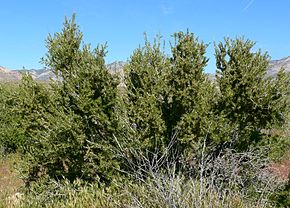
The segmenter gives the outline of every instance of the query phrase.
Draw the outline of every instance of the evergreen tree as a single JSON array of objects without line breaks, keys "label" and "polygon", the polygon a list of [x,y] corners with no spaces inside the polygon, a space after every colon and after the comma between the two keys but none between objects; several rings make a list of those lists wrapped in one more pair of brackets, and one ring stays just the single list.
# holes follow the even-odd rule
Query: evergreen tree
[{"label": "evergreen tree", "polygon": [[165,125],[162,114],[162,103],[163,101],[162,92],[167,86],[164,85],[164,72],[166,67],[168,67],[168,62],[166,57],[161,50],[160,43],[160,39],[156,39],[152,46],[146,38],[144,47],[141,47],[135,50],[128,63],[125,69],[125,81],[127,96],[125,100],[128,120],[133,132],[131,136],[134,140],[133,143],[135,148],[141,147],[144,152],[157,152],[161,153],[163,148],[166,146]]},{"label": "evergreen tree", "polygon": [[[47,44],[48,52],[43,61],[47,67],[51,68],[58,78],[58,81],[52,83],[50,89],[52,96],[46,101],[40,98],[37,102],[40,106],[45,106],[52,102],[51,106],[43,110],[39,109],[35,111],[30,108],[22,106],[22,110],[29,109],[32,111],[24,112],[28,117],[28,123],[32,124],[35,122],[42,124],[39,126],[35,126],[35,131],[30,134],[34,141],[31,145],[32,150],[30,159],[31,169],[30,173],[31,177],[36,177],[41,171],[53,178],[58,179],[65,177],[72,181],[77,178],[81,178],[88,181],[97,180],[101,182],[110,183],[113,178],[118,177],[119,162],[115,153],[115,146],[114,134],[117,134],[119,127],[117,116],[115,114],[117,99],[117,80],[110,74],[106,68],[104,58],[106,54],[106,46],[99,46],[95,49],[91,50],[89,45],[85,45],[82,41],[82,34],[75,22],[74,15],[71,20],[66,19],[64,25],[63,31],[47,38]],[[28,92],[35,89],[24,82],[24,89]],[[38,99],[37,94],[31,92],[29,99]],[[45,92],[41,91],[39,96],[44,96]],[[40,117],[34,118],[38,113]],[[29,105],[34,105],[31,101]],[[34,83],[31,79],[30,83]]]},{"label": "evergreen tree", "polygon": [[175,44],[171,47],[172,53],[172,58],[168,57],[160,49],[160,42],[155,41],[152,46],[146,39],[144,47],[136,50],[132,56],[126,69],[125,83],[127,87],[128,98],[127,103],[128,116],[130,125],[136,128],[134,136],[136,145],[143,148],[148,151],[154,151],[154,148],[163,153],[164,147],[172,146],[172,156],[167,155],[178,162],[183,157],[187,159],[194,154],[200,151],[200,145],[205,137],[209,137],[208,141],[218,138],[213,133],[217,124],[213,109],[216,98],[216,92],[215,87],[205,75],[204,70],[208,60],[205,55],[207,45],[201,42],[191,33],[186,33],[181,32],[174,34]]},{"label": "evergreen tree", "polygon": [[208,60],[205,56],[207,45],[200,41],[191,33],[188,30],[186,33],[180,32],[174,34],[175,44],[171,47],[172,55],[170,68],[167,72],[166,95],[163,110],[167,128],[167,136],[171,137],[175,134],[177,134],[178,143],[176,147],[186,158],[200,151],[200,145],[197,144],[206,137],[210,137],[210,134],[214,127],[214,123],[212,121],[212,106],[216,99],[215,92],[215,88],[204,72],[204,69],[207,64]]},{"label": "evergreen tree", "polygon": [[287,112],[289,109],[289,86],[290,82],[289,75],[281,71],[276,78],[267,76],[267,71],[269,64],[270,58],[267,53],[263,53],[259,50],[255,52],[253,49],[255,43],[249,40],[242,38],[232,39],[226,38],[224,43],[220,43],[215,47],[215,51],[217,71],[217,81],[221,94],[217,108],[220,116],[225,118],[225,123],[231,124],[231,131],[228,132],[227,139],[232,146],[239,149],[245,149],[263,139],[263,130],[271,128],[275,125],[283,125],[287,119]]}]

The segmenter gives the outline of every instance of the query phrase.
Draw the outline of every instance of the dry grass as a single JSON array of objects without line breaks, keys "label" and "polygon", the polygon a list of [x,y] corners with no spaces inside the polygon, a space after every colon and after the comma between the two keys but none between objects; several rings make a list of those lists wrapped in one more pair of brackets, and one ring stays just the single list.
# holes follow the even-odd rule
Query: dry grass
[{"label": "dry grass", "polygon": [[[177,161],[167,161],[167,152],[170,152],[171,144],[162,156],[158,157],[159,153],[154,153],[149,157],[134,149],[130,152],[135,160],[131,160],[124,155],[124,159],[128,161],[128,166],[132,170],[128,173],[138,182],[134,185],[136,192],[131,189],[126,191],[132,203],[128,207],[144,208],[155,207],[179,207],[183,208],[192,207],[263,207],[271,207],[272,204],[269,198],[279,187],[282,187],[285,182],[274,175],[269,169],[269,158],[265,157],[265,150],[260,149],[242,153],[238,153],[233,150],[228,149],[213,158],[211,154],[205,154],[205,143],[204,141],[203,149],[199,158],[192,167],[189,175],[178,174],[175,170],[175,165]],[[165,165],[168,169],[160,168]]]},{"label": "dry grass", "polygon": [[19,156],[15,154],[12,154],[8,156],[4,156],[0,158],[0,198],[1,204],[0,202],[0,207],[13,207],[13,204],[19,199],[17,199],[19,195],[19,190],[23,183],[14,167],[15,162],[19,160]]},{"label": "dry grass", "polygon": [[277,176],[278,177],[285,181],[289,180],[288,179],[288,175],[290,174],[290,150],[289,152],[285,154],[285,155],[281,161],[275,163],[271,163],[269,168],[271,172]]},{"label": "dry grass", "polygon": [[[277,156],[278,156],[275,161],[271,163],[270,168],[271,171],[277,176],[282,179],[286,181],[288,180],[288,176],[290,173],[290,124],[288,121],[288,125],[285,125],[285,128],[281,129],[274,129],[270,131],[271,136],[274,137],[281,138],[283,142],[283,150],[285,150],[285,152],[282,151],[282,155],[278,154]],[[278,148],[281,148],[281,146],[278,146]],[[289,119],[290,121],[290,117],[289,115]]]},{"label": "dry grass", "polygon": [[[270,169],[268,159],[264,158],[257,152],[251,152],[237,153],[232,150],[228,150],[217,157],[213,158],[209,155],[203,154],[199,161],[192,168],[195,173],[191,176],[176,172],[175,167],[175,161],[169,161],[166,152],[161,158],[153,157],[148,158],[147,155],[143,155],[139,152],[133,152],[138,160],[132,161],[127,157],[129,165],[133,170],[128,173],[134,179],[128,184],[117,183],[113,188],[108,189],[104,189],[95,184],[85,184],[81,181],[77,181],[72,184],[68,182],[52,181],[45,184],[36,184],[35,189],[31,189],[30,193],[23,195],[18,191],[23,183],[19,178],[20,174],[14,169],[14,164],[22,162],[18,154],[13,154],[0,158],[0,208],[21,207],[88,207],[141,208],[162,207],[166,208],[177,207],[183,208],[196,207],[234,207],[238,208],[247,207],[272,207],[272,203],[269,200],[269,196],[275,192],[284,182],[279,180],[284,178],[289,170],[289,159],[290,153],[284,157],[283,163],[271,163]],[[167,163],[168,169],[160,168]],[[172,145],[169,145],[167,153]]]}]

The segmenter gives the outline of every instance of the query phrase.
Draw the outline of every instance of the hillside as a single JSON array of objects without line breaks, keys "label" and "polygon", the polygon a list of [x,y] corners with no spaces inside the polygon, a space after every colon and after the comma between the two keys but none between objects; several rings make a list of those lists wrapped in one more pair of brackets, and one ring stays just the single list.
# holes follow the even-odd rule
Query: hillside
[{"label": "hillside", "polygon": [[9,70],[4,67],[0,66],[0,82],[11,81],[15,81],[21,79],[21,74],[17,71]]},{"label": "hillside", "polygon": [[272,76],[275,76],[280,69],[283,68],[288,72],[290,72],[290,56],[289,56],[287,57],[286,57],[282,59],[278,60],[274,60],[270,62],[270,64],[268,74]]}]

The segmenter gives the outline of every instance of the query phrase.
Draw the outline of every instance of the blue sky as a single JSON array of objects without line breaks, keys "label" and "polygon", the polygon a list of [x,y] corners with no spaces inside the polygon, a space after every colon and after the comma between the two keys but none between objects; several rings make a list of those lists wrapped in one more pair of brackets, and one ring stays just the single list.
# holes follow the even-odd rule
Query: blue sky
[{"label": "blue sky", "polygon": [[244,36],[257,42],[256,47],[268,52],[273,59],[279,59],[290,55],[290,0],[284,0],[157,0],[48,0],[25,0],[0,0],[0,65],[11,69],[32,68],[43,68],[39,62],[46,52],[45,41],[47,35],[61,30],[65,15],[70,17],[73,13],[77,13],[77,21],[84,35],[84,41],[95,46],[99,43],[108,42],[108,53],[106,61],[111,62],[117,60],[127,61],[134,49],[144,42],[143,33],[146,32],[151,40],[157,34],[161,34],[167,42],[167,49],[173,33],[181,30],[185,31],[188,29],[209,45],[207,54],[210,59],[206,72],[215,72],[215,65],[213,53],[213,42],[223,40],[223,37],[229,37]]}]

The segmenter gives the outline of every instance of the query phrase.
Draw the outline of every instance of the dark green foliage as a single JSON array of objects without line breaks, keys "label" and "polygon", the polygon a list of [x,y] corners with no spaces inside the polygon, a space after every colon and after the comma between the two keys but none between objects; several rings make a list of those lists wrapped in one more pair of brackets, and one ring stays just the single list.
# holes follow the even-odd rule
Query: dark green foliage
[{"label": "dark green foliage", "polygon": [[[204,71],[208,61],[205,55],[207,46],[190,32],[180,32],[173,34],[174,42],[171,46],[171,55],[166,55],[162,49],[160,37],[151,44],[146,38],[144,46],[136,49],[125,67],[124,85],[119,86],[119,80],[107,70],[105,63],[106,45],[101,45],[94,49],[82,42],[82,35],[73,15],[71,20],[65,19],[63,31],[47,38],[46,44],[48,52],[42,61],[47,67],[52,69],[59,79],[46,84],[35,82],[30,75],[24,75],[20,85],[0,86],[0,146],[13,151],[20,150],[25,157],[26,185],[36,185],[36,192],[41,193],[43,188],[52,181],[62,180],[66,183],[77,182],[79,178],[86,184],[94,181],[99,188],[109,185],[113,189],[112,181],[123,179],[121,174],[128,171],[129,166],[139,169],[132,171],[139,180],[150,179],[149,174],[165,172],[164,168],[174,163],[173,173],[180,172],[180,174],[197,181],[214,173],[220,177],[220,183],[230,187],[229,177],[236,177],[240,173],[232,172],[227,177],[225,165],[230,161],[225,158],[225,164],[219,163],[229,148],[242,155],[244,151],[267,144],[273,149],[288,149],[289,142],[270,132],[287,126],[289,111],[289,90],[290,82],[289,75],[282,71],[274,78],[266,76],[270,57],[260,51],[253,52],[254,42],[242,38],[228,39],[216,45],[215,52],[218,73],[215,81],[210,80]],[[287,204],[289,185],[273,200]],[[241,163],[252,164],[251,157],[234,158]],[[245,174],[245,181],[253,176],[251,167],[249,174]],[[255,171],[259,172],[267,163],[262,163]],[[253,187],[253,198],[257,195]],[[244,183],[243,188],[252,186]],[[211,165],[206,168],[204,161]],[[236,165],[234,159],[230,165]],[[131,183],[127,177],[124,181]],[[239,184],[236,189],[241,190]],[[208,161],[217,161],[215,164]],[[141,178],[139,173],[142,169]]]},{"label": "dark green foliage", "polygon": [[289,171],[288,180],[288,181],[286,185],[281,188],[279,189],[281,190],[276,190],[276,193],[271,196],[271,199],[277,207],[290,207],[290,173]]},{"label": "dark green foliage", "polygon": [[[140,147],[147,151],[163,153],[169,147],[174,150],[174,160],[181,161],[182,157],[188,157],[200,150],[200,145],[196,145],[213,131],[216,124],[211,121],[215,119],[212,108],[215,101],[216,90],[213,84],[209,81],[204,72],[204,68],[208,62],[205,56],[206,45],[198,40],[191,32],[184,33],[180,32],[175,34],[175,45],[171,46],[172,54],[171,58],[165,55],[160,48],[160,39],[151,46],[146,39],[144,48],[137,49],[131,57],[126,69],[125,83],[127,87],[127,106],[129,125],[133,127],[135,142]],[[210,138],[214,138],[213,134]]]},{"label": "dark green foliage", "polygon": [[[188,134],[189,138],[194,125],[187,125],[188,120],[187,115],[194,113],[196,105],[199,101],[197,98],[200,87],[206,78],[203,71],[208,61],[205,56],[206,45],[198,42],[197,38],[194,37],[193,34],[181,32],[174,34],[175,40],[175,45],[171,48],[173,57],[171,59],[171,66],[167,74],[167,86],[168,91],[166,95],[166,99],[165,108],[167,112],[165,113],[168,129],[169,136],[172,136],[176,130],[183,131],[179,132],[179,136]],[[193,119],[189,119],[194,122]],[[191,127],[191,130],[187,129]],[[183,129],[186,125],[187,127]]]},{"label": "dark green foliage", "polygon": [[0,85],[0,147],[6,152],[16,151],[22,149],[23,144],[25,140],[24,133],[20,127],[19,123],[21,119],[19,115],[16,114],[17,106],[18,94],[19,88],[17,83],[4,83]]},{"label": "dark green foliage", "polygon": [[52,92],[48,88],[48,87],[34,81],[30,75],[24,75],[21,83],[19,87],[19,94],[17,102],[17,109],[16,113],[20,116],[20,127],[23,131],[26,139],[23,145],[24,152],[28,163],[27,172],[28,170],[28,179],[31,180],[42,174],[44,174],[47,167],[47,160],[53,159],[46,156],[51,152],[47,147],[49,143],[48,135],[51,129],[54,125],[55,116],[57,112],[57,109],[53,102],[53,96]]},{"label": "dark green foliage", "polygon": [[23,126],[28,134],[30,143],[27,143],[27,148],[29,152],[29,180],[33,180],[43,174],[44,175],[48,174],[51,178],[58,179],[64,177],[72,181],[77,178],[81,178],[88,181],[97,180],[101,182],[109,183],[115,177],[117,177],[118,162],[114,153],[114,136],[118,131],[118,121],[115,114],[115,108],[117,100],[117,82],[111,74],[106,70],[104,58],[106,51],[106,46],[100,46],[92,51],[89,45],[82,44],[82,35],[74,21],[74,16],[71,21],[67,20],[65,22],[63,31],[60,33],[56,33],[54,37],[49,36],[47,41],[48,53],[46,57],[42,60],[47,66],[53,68],[54,73],[58,76],[61,81],[53,82],[50,87],[45,89],[31,79],[25,78],[22,87],[23,91],[22,96],[22,106],[19,107],[26,118]]},{"label": "dark green foliage", "polygon": [[211,82],[203,71],[208,61],[205,55],[207,45],[200,41],[191,33],[174,33],[175,42],[171,47],[172,57],[168,57],[161,51],[159,42],[155,42],[152,46],[146,41],[144,47],[136,50],[132,56],[126,69],[125,81],[128,96],[126,109],[128,113],[129,125],[133,127],[136,146],[141,147],[147,151],[156,149],[160,151],[169,145],[173,137],[175,141],[173,148],[177,154],[175,160],[185,159],[188,163],[195,157],[201,156],[201,152],[206,153],[212,151],[213,156],[220,153],[224,149],[230,147],[240,151],[248,149],[261,143],[262,138],[266,141],[265,133],[267,129],[283,125],[287,120],[286,116],[289,109],[289,92],[286,88],[289,84],[289,76],[282,71],[278,74],[277,78],[268,77],[266,73],[269,62],[269,56],[260,52],[251,52],[254,43],[248,40],[240,39],[232,40],[227,38],[225,43],[221,43],[216,46],[216,56],[218,72],[217,82]]},{"label": "dark green foliage", "polygon": [[186,33],[180,32],[174,34],[175,44],[171,46],[172,58],[170,58],[171,64],[166,76],[165,101],[163,104],[164,117],[166,122],[167,130],[167,136],[171,137],[175,134],[177,134],[178,143],[176,148],[182,153],[187,152],[184,156],[188,158],[189,154],[196,154],[196,151],[201,148],[197,143],[198,143],[205,138],[208,137],[214,125],[212,121],[214,115],[212,113],[212,107],[215,102],[216,96],[216,91],[214,85],[209,81],[204,72],[204,69],[207,64],[208,60],[205,56],[207,45],[200,41],[191,33],[187,31]]},{"label": "dark green foliage", "polygon": [[129,123],[132,129],[133,145],[136,147],[141,147],[145,151],[154,152],[155,150],[162,151],[166,144],[165,130],[166,131],[165,123],[162,117],[162,105],[163,99],[162,94],[163,90],[167,87],[164,83],[164,71],[168,66],[168,62],[164,54],[161,52],[159,40],[156,40],[152,46],[146,39],[145,46],[134,51],[125,70],[125,82],[127,89],[127,96],[125,99],[127,115]]},{"label": "dark green foliage", "polygon": [[289,109],[289,90],[287,90],[290,83],[289,76],[282,71],[279,73],[277,78],[267,77],[267,70],[270,59],[266,52],[264,55],[261,51],[253,52],[254,42],[240,38],[234,40],[226,38],[224,43],[219,43],[216,47],[216,63],[218,71],[216,77],[220,92],[219,102],[217,106],[217,111],[220,117],[224,117],[225,121],[230,124],[231,130],[226,138],[231,144],[233,148],[237,148],[241,150],[246,149],[250,146],[256,144],[263,138],[263,130],[270,128],[276,125],[283,125],[286,121],[287,112]]}]

